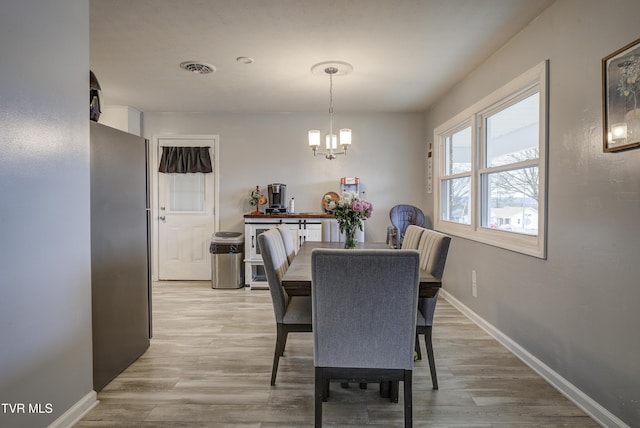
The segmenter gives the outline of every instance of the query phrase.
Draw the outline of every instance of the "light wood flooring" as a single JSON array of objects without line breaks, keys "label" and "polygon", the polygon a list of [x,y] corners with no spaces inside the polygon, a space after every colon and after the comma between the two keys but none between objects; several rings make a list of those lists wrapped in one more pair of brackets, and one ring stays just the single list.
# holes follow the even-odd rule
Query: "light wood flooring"
[{"label": "light wood flooring", "polygon": [[[284,358],[280,362],[276,387],[269,384],[275,340],[275,323],[268,291],[241,289],[211,289],[209,282],[154,282],[153,325],[154,333],[149,350],[98,394],[99,403],[75,428],[115,426],[126,427],[313,427],[313,343],[311,333],[290,333]],[[436,310],[433,338],[440,389],[433,392],[423,343],[424,360],[416,362],[413,372],[413,414],[415,427],[598,427],[596,423],[497,342],[441,298]],[[402,394],[395,404],[379,396],[377,385],[371,385],[364,391],[353,385],[347,389],[332,383],[330,400],[323,405],[324,427],[403,427]]]}]

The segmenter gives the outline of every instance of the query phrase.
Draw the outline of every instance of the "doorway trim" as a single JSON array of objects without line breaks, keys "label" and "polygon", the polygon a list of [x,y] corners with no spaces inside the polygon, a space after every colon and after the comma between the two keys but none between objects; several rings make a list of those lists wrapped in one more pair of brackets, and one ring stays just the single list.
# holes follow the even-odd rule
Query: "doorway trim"
[{"label": "doorway trim", "polygon": [[151,168],[150,173],[151,195],[152,239],[151,245],[152,251],[152,281],[158,281],[159,257],[159,209],[158,205],[159,195],[159,182],[158,171],[160,159],[160,141],[171,139],[183,139],[202,140],[207,142],[207,144],[211,144],[212,160],[214,179],[214,206],[213,211],[214,223],[213,228],[214,232],[219,231],[219,197],[220,181],[219,142],[220,138],[218,134],[160,134],[152,137],[152,146],[150,151],[151,161],[150,159]]}]

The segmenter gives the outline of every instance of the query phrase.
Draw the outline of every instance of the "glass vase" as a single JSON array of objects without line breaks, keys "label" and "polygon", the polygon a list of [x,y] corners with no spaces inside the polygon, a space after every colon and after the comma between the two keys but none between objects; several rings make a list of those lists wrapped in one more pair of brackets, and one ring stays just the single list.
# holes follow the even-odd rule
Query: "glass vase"
[{"label": "glass vase", "polygon": [[357,243],[356,236],[356,229],[358,228],[357,224],[346,224],[344,232],[345,234],[345,238],[344,249],[351,249],[355,248]]}]

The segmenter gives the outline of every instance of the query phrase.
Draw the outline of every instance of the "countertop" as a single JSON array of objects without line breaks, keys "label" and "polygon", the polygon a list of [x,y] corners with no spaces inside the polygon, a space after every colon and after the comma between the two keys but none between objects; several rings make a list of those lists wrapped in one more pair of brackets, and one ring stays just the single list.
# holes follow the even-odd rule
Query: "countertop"
[{"label": "countertop", "polygon": [[335,218],[333,214],[329,214],[318,212],[302,212],[304,213],[282,214],[251,214],[253,213],[244,214],[244,218],[295,218],[326,218],[328,219]]}]

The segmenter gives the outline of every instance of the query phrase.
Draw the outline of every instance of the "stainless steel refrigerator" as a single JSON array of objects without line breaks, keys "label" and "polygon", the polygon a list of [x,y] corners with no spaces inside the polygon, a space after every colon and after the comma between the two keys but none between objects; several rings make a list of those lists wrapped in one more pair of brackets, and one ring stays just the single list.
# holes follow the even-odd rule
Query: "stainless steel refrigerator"
[{"label": "stainless steel refrigerator", "polygon": [[94,389],[98,392],[147,350],[150,344],[151,328],[150,218],[149,175],[147,162],[148,142],[143,138],[91,121],[90,136],[91,235],[93,355]]}]

